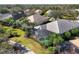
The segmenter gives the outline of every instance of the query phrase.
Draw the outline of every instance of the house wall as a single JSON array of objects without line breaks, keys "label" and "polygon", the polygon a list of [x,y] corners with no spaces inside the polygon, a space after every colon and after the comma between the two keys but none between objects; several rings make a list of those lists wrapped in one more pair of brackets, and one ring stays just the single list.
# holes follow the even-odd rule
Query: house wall
[{"label": "house wall", "polygon": [[44,38],[48,36],[50,33],[49,31],[43,29],[41,30],[37,30],[35,31],[35,35],[37,38],[38,39]]}]

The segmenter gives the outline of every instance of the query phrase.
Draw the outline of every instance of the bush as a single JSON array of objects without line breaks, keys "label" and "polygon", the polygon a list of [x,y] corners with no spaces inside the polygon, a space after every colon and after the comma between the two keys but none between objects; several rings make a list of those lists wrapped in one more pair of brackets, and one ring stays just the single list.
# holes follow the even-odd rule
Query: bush
[{"label": "bush", "polygon": [[69,32],[65,32],[63,35],[64,39],[69,39],[71,37],[71,33]]},{"label": "bush", "polygon": [[55,53],[56,51],[56,47],[48,47],[49,52],[51,53]]},{"label": "bush", "polygon": [[1,10],[0,8],[0,13],[4,14],[5,13],[9,13],[9,10],[6,8],[2,8]]},{"label": "bush", "polygon": [[18,37],[19,36],[17,32],[12,32],[11,35],[15,37]]},{"label": "bush", "polygon": [[0,25],[0,33],[5,33],[4,27],[3,29]]},{"label": "bush", "polygon": [[0,54],[4,54],[7,53],[9,54],[10,53],[14,53],[14,50],[12,46],[5,42],[1,42],[3,43],[0,43]]},{"label": "bush", "polygon": [[27,31],[27,24],[22,24],[21,28],[22,30]]},{"label": "bush", "polygon": [[12,29],[8,29],[6,32],[6,33],[9,37],[9,38],[13,37],[17,37],[20,36],[16,31]]},{"label": "bush", "polygon": [[22,25],[20,20],[16,20],[13,24],[12,26],[15,28],[20,28],[21,26]]},{"label": "bush", "polygon": [[64,40],[59,34],[56,34],[54,33],[52,34],[47,37],[41,40],[43,41],[41,41],[42,45],[44,45],[46,47],[53,46],[57,46],[57,45],[62,43]]},{"label": "bush", "polygon": [[5,22],[4,25],[8,25],[9,26],[13,25],[14,21],[12,18],[9,18],[3,21]]},{"label": "bush", "polygon": [[49,36],[48,37],[50,41],[53,45],[54,46],[55,46],[62,43],[64,40],[59,34],[56,34],[54,33]]},{"label": "bush", "polygon": [[41,40],[43,41],[40,41],[43,46],[47,47],[51,45],[50,41],[45,39]]},{"label": "bush", "polygon": [[77,28],[75,29],[73,29],[70,31],[73,36],[79,36],[79,29]]}]

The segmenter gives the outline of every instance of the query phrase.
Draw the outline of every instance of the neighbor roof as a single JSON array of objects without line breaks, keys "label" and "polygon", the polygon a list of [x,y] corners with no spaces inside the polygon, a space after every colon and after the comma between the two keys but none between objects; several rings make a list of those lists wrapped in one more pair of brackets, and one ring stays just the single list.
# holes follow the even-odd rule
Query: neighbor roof
[{"label": "neighbor roof", "polygon": [[74,28],[79,27],[79,23],[77,22],[72,22],[68,20],[58,20],[51,22],[44,25],[39,26],[42,28],[40,29],[45,29],[51,32],[60,33],[61,34],[70,30]]},{"label": "neighbor roof", "polygon": [[48,14],[52,12],[53,12],[50,8],[46,13]]},{"label": "neighbor roof", "polygon": [[71,43],[75,46],[79,48],[79,38],[77,38],[73,40],[68,41]]},{"label": "neighbor roof", "polygon": [[12,17],[12,15],[10,14],[0,14],[0,20],[2,20]]},{"label": "neighbor roof", "polygon": [[37,14],[42,14],[42,10],[38,9],[34,12]]},{"label": "neighbor roof", "polygon": [[48,21],[48,17],[42,16],[38,14],[35,14],[30,16],[27,18],[31,21],[29,22],[32,22],[36,24],[42,24],[44,22]]},{"label": "neighbor roof", "polygon": [[77,11],[79,11],[79,9],[74,9]]},{"label": "neighbor roof", "polygon": [[23,11],[25,12],[30,12],[30,9],[26,9],[26,10]]},{"label": "neighbor roof", "polygon": [[26,9],[25,11],[24,9],[24,13],[28,16],[31,15],[31,10],[30,9]]},{"label": "neighbor roof", "polygon": [[79,20],[79,16],[77,16],[76,19]]},{"label": "neighbor roof", "polygon": [[45,14],[50,17],[52,16],[53,12],[50,8]]}]

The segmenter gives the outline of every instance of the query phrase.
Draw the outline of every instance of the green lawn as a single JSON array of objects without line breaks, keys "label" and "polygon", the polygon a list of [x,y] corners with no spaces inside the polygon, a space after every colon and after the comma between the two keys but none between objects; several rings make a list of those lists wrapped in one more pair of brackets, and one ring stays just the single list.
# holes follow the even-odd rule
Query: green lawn
[{"label": "green lawn", "polygon": [[14,41],[19,42],[29,48],[36,53],[41,53],[39,54],[43,53],[47,53],[49,52],[45,49],[38,43],[32,39],[28,39],[23,37],[18,37],[20,38],[16,37],[11,39]]},{"label": "green lawn", "polygon": [[[10,39],[17,42],[18,42],[24,45],[30,49],[34,52],[38,54],[44,54],[48,53],[48,50],[47,50],[40,45],[39,43],[32,39],[26,38],[24,38],[25,32],[19,29],[14,29],[19,35],[20,33],[20,37],[14,37]],[[13,29],[13,28],[5,26],[2,27],[9,29]]]}]

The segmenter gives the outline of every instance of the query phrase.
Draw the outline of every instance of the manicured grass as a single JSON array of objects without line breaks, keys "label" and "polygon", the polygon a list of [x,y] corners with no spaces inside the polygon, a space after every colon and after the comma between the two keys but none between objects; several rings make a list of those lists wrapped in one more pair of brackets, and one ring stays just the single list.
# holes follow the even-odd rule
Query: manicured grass
[{"label": "manicured grass", "polygon": [[16,33],[19,34],[21,36],[25,34],[25,32],[19,29],[15,29],[11,27],[4,26],[2,26],[8,30],[9,29],[13,29],[14,32],[18,32]]},{"label": "manicured grass", "polygon": [[39,54],[43,53],[47,53],[49,52],[45,49],[37,42],[32,39],[28,39],[27,37],[27,39],[23,37],[18,37],[20,38],[16,37],[15,38],[11,38],[12,40],[20,43],[24,45],[29,48],[36,53],[41,53]]},{"label": "manicured grass", "polygon": [[[44,54],[48,53],[48,50],[42,47],[39,43],[32,39],[26,38],[24,37],[25,33],[25,32],[19,29],[14,29],[16,32],[21,36],[19,37],[14,37],[10,39],[16,42],[18,42],[24,45],[30,49],[34,52],[38,54]],[[10,28],[12,27],[3,26],[3,27],[8,29],[12,29],[14,28]]]}]

